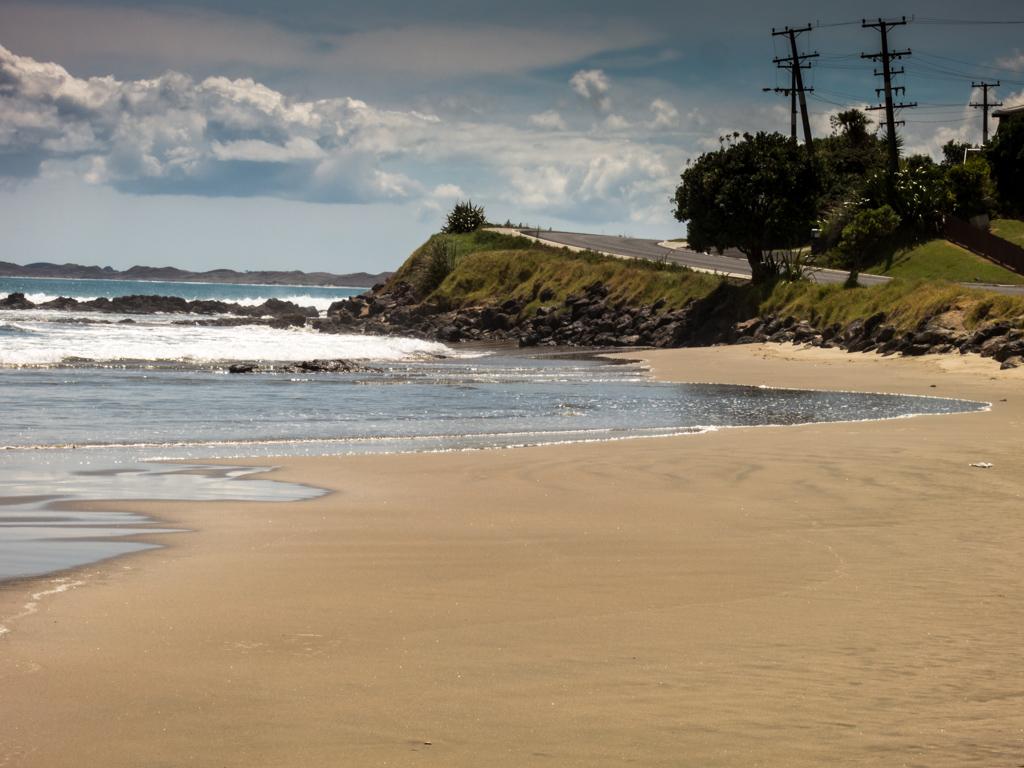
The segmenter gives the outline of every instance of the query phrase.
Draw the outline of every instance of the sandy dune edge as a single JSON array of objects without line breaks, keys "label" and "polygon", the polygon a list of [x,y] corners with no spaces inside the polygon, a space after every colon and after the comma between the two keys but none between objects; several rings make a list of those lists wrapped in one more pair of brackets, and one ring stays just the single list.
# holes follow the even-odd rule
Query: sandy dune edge
[{"label": "sandy dune edge", "polygon": [[[43,600],[0,641],[0,766],[100,766],[643,765],[647,766],[1014,765],[1024,762],[1024,666],[1019,662],[1024,612],[1024,431],[1024,376],[973,358],[891,359],[778,346],[650,352],[652,368],[662,379],[953,395],[993,402],[992,412],[885,422],[735,430],[679,438],[457,454],[284,460],[277,476],[334,488],[331,496],[299,504],[145,504],[145,511],[198,532],[163,538],[168,548],[73,573],[84,585]],[[16,614],[39,583],[0,588],[0,617]],[[990,471],[968,467],[972,461],[992,461]]]}]

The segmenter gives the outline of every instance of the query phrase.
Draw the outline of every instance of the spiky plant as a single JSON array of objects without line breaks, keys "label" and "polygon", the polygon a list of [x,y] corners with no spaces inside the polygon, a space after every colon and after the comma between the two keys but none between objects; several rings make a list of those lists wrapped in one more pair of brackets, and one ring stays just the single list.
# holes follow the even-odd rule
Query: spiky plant
[{"label": "spiky plant", "polygon": [[481,228],[486,222],[483,206],[474,206],[470,200],[457,202],[453,209],[448,213],[445,225],[442,230],[445,234],[457,234],[473,232]]}]

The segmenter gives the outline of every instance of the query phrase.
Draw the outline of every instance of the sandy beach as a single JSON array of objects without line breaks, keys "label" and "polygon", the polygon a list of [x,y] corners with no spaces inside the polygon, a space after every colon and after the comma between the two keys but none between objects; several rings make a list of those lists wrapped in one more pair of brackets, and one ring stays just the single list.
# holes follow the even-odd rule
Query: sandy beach
[{"label": "sandy beach", "polygon": [[1024,766],[1024,369],[1002,372],[994,362],[973,357],[885,358],[779,345],[645,352],[655,376],[668,380],[923,394],[992,402],[991,411],[879,422],[724,430],[696,436],[465,453],[280,460],[274,477],[329,488],[335,493],[302,503],[120,503],[101,507],[141,511],[192,532],[149,537],[166,547],[46,579],[0,586],[0,622],[11,630],[0,639],[0,766],[619,766]]}]

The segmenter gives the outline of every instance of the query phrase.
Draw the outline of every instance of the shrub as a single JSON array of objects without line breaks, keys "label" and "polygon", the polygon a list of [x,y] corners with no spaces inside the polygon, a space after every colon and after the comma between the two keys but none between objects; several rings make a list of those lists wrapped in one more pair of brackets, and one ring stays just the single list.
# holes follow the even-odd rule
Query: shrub
[{"label": "shrub", "polygon": [[876,209],[889,205],[899,216],[904,226],[920,234],[933,234],[939,231],[944,215],[953,208],[953,197],[944,169],[926,158],[916,156],[907,159],[900,171],[890,177],[885,173],[877,173],[869,178],[865,190],[865,202],[867,208]]},{"label": "shrub", "polygon": [[442,231],[447,234],[461,234],[476,231],[485,225],[486,219],[483,206],[474,206],[471,201],[459,201],[449,213]]},{"label": "shrub", "polygon": [[947,173],[950,188],[953,198],[953,211],[957,216],[966,219],[983,214],[990,214],[995,206],[995,192],[988,163],[983,157],[976,156],[971,158],[965,163],[951,166]]},{"label": "shrub", "polygon": [[862,210],[843,228],[841,241],[839,247],[844,259],[844,265],[852,270],[858,270],[866,263],[872,252],[895,233],[900,225],[900,218],[890,205],[884,205],[878,208]]},{"label": "shrub", "polygon": [[455,268],[458,258],[458,251],[455,243],[442,236],[435,236],[426,245],[419,278],[416,282],[418,291],[421,296],[427,296],[439,286]]}]

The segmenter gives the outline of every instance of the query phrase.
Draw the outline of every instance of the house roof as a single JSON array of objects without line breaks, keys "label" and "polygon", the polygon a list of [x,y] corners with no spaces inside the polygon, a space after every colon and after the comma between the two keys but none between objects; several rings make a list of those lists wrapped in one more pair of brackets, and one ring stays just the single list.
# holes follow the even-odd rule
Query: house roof
[{"label": "house roof", "polygon": [[1024,104],[1016,106],[993,110],[992,116],[998,118],[1009,117],[1021,114],[1024,114]]}]

